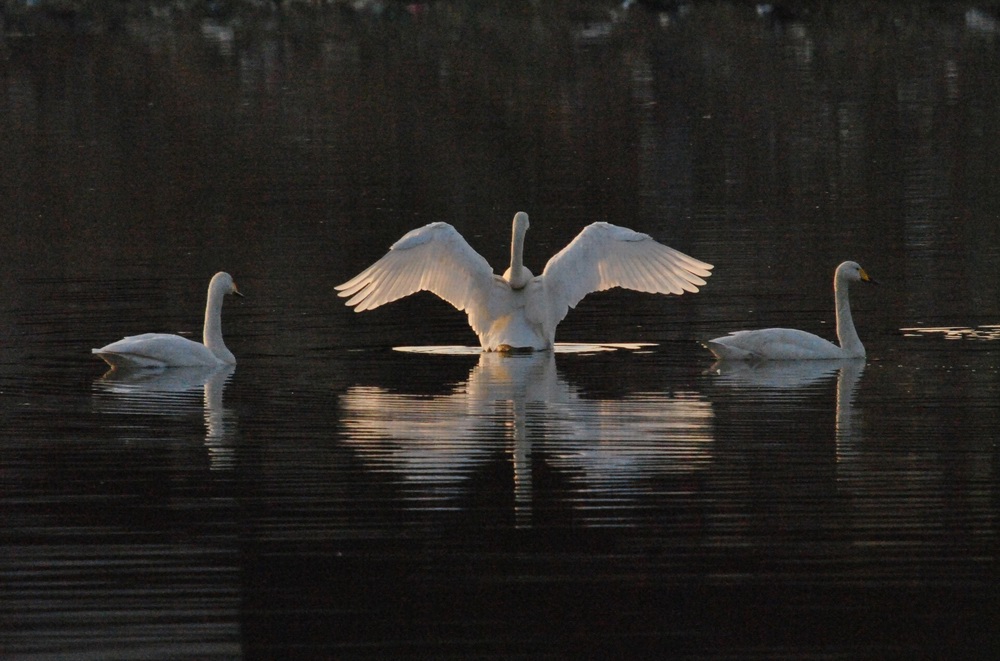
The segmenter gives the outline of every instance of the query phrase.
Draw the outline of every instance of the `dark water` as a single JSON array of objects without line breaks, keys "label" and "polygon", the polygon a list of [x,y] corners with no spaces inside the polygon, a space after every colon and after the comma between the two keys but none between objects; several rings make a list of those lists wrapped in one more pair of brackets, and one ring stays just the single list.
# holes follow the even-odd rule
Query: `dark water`
[{"label": "dark water", "polygon": [[[836,6],[790,19],[723,4],[662,13],[434,3],[379,15],[336,12],[209,20],[125,13],[115,24],[7,33],[0,45],[0,468],[2,513],[0,656],[17,659],[430,658],[986,658],[998,643],[997,566],[1000,273],[1000,25],[988,11],[957,5]],[[586,223],[604,219],[640,230],[717,266],[704,291],[675,299],[614,291],[587,297],[560,326],[556,354],[480,357],[463,316],[427,294],[356,316],[332,289],[376,259],[405,231],[434,220],[451,221],[499,271],[508,255],[510,218],[519,209],[533,217],[525,261],[535,272]],[[833,337],[832,270],[843,259],[859,260],[882,285],[852,289],[853,309],[868,361],[750,368],[715,364],[698,342],[740,328],[782,325]],[[223,268],[233,274],[247,298],[226,301],[223,330],[240,365],[225,372],[174,371],[132,379],[109,378],[88,350],[130,333],[160,331],[199,335],[206,282]],[[573,343],[630,343],[609,352]]]}]

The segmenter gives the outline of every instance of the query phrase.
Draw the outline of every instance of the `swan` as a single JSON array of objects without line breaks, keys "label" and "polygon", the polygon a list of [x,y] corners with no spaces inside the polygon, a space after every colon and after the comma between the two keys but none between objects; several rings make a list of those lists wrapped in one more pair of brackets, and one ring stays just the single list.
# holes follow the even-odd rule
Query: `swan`
[{"label": "swan", "polygon": [[525,212],[517,212],[513,218],[510,266],[502,277],[495,275],[485,258],[476,252],[452,225],[439,221],[411,231],[393,244],[387,254],[349,281],[335,287],[356,312],[373,309],[419,291],[431,291],[467,315],[484,351],[547,350],[553,348],[556,326],[588,293],[619,287],[651,293],[678,294],[698,291],[713,266],[659,243],[646,234],[603,222],[593,223],[582,230],[571,243],[549,260],[540,276],[535,276],[523,265],[523,247],[530,220]]},{"label": "swan", "polygon": [[218,272],[209,283],[202,344],[174,334],[150,333],[126,337],[91,352],[106,361],[113,369],[183,367],[235,365],[236,360],[223,341],[221,327],[221,311],[224,295],[231,294],[242,296],[231,276],[224,272]]},{"label": "swan", "polygon": [[840,342],[840,347],[809,332],[793,329],[775,328],[747,331],[739,331],[708,341],[706,346],[718,359],[739,360],[824,360],[864,358],[866,354],[853,323],[848,295],[849,283],[858,281],[877,284],[857,262],[845,261],[838,266],[834,275],[837,335]]}]

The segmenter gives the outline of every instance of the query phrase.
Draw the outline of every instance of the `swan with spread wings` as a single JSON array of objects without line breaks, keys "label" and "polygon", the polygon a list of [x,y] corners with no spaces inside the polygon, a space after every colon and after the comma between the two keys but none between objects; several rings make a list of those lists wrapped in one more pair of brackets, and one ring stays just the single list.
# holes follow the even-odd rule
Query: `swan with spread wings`
[{"label": "swan with spread wings", "polygon": [[524,239],[530,222],[525,211],[514,214],[510,266],[502,277],[495,274],[485,258],[476,252],[453,226],[439,221],[409,232],[391,246],[387,254],[352,279],[336,287],[339,297],[349,297],[346,304],[361,313],[420,291],[430,291],[465,313],[484,351],[545,350],[553,348],[556,325],[589,293],[620,287],[649,293],[678,294],[698,292],[713,266],[657,242],[648,235],[604,222],[593,223],[582,230],[570,244],[549,260],[540,276],[534,276],[523,264]]}]

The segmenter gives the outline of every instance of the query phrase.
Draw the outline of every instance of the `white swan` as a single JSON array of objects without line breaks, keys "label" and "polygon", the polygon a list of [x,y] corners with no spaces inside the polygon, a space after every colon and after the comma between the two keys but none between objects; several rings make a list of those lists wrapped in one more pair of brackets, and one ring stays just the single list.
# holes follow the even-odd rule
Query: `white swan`
[{"label": "white swan", "polygon": [[720,359],[737,360],[825,360],[866,357],[865,351],[853,323],[848,295],[848,283],[860,281],[871,283],[875,282],[857,262],[845,261],[838,266],[834,275],[837,335],[840,342],[840,347],[813,334],[794,329],[776,328],[747,331],[739,331],[708,341],[706,346]]},{"label": "white swan", "polygon": [[519,212],[514,215],[510,267],[501,278],[451,225],[439,221],[414,230],[399,239],[384,257],[347,282],[336,287],[341,297],[352,297],[345,303],[357,312],[372,309],[419,291],[430,291],[467,314],[469,322],[485,351],[521,349],[545,350],[553,347],[556,326],[587,293],[618,287],[659,294],[697,292],[714,267],[661,244],[644,234],[603,222],[589,224],[568,246],[551,258],[537,278],[522,264],[524,238],[529,225],[527,213]]},{"label": "white swan", "polygon": [[209,284],[202,344],[174,334],[150,333],[127,337],[91,352],[104,360],[113,368],[154,368],[234,365],[236,360],[223,341],[221,327],[221,310],[224,296],[231,293],[242,296],[231,276],[223,271],[215,274]]}]

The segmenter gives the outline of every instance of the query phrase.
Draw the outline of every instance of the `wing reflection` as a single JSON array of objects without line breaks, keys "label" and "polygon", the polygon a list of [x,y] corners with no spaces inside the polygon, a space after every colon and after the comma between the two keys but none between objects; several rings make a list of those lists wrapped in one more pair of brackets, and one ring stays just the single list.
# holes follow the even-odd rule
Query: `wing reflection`
[{"label": "wing reflection", "polygon": [[[235,414],[223,406],[223,392],[227,382],[236,369],[232,364],[215,367],[192,367],[157,370],[110,370],[94,382],[94,400],[96,409],[105,413],[117,415],[150,415],[155,416],[186,417],[200,410],[205,426],[204,444],[208,452],[211,469],[231,469],[234,461]],[[160,429],[149,426],[130,425],[131,433],[149,432],[153,437],[158,437]]]},{"label": "wing reflection", "polygon": [[617,399],[588,399],[559,376],[553,351],[510,355],[483,352],[466,380],[444,395],[424,396],[393,393],[379,387],[352,387],[342,397],[340,403],[347,443],[375,470],[387,470],[423,487],[413,497],[424,499],[429,489],[442,498],[460,492],[474,469],[502,451],[513,464],[515,513],[518,524],[525,524],[531,518],[533,462],[543,456],[547,466],[560,470],[578,491],[579,507],[598,507],[603,498],[627,499],[631,491],[660,476],[693,471],[711,460],[712,412],[710,404],[695,393],[666,394],[658,392],[637,394]]}]

